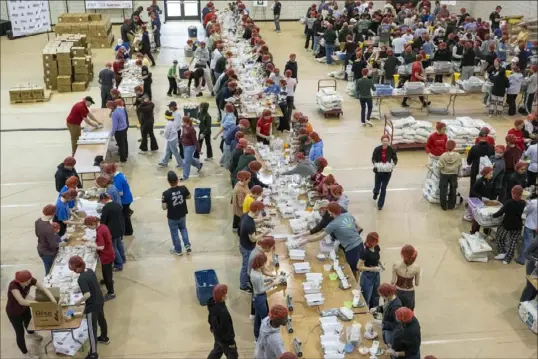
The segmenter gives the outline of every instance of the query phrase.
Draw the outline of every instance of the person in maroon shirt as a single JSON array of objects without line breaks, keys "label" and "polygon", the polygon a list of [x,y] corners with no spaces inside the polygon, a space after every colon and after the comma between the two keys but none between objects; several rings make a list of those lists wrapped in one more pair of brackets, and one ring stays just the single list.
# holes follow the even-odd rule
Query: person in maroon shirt
[{"label": "person in maroon shirt", "polygon": [[28,331],[27,328],[31,320],[32,316],[29,305],[37,302],[34,300],[26,299],[32,286],[35,286],[47,295],[51,302],[56,302],[56,300],[50,291],[41,283],[36,280],[28,270],[23,270],[15,273],[15,279],[9,283],[7,296],[6,313],[15,331],[17,344],[26,359],[37,359],[39,356],[30,354],[26,346],[25,335],[25,329],[30,338],[40,342],[44,337],[32,331]]},{"label": "person in maroon shirt", "polygon": [[[426,78],[422,64],[423,59],[422,55],[417,55],[415,62],[413,62],[411,69],[411,77],[409,81],[412,82],[426,81]],[[430,101],[426,102],[424,96],[418,96],[423,106],[426,107],[430,105]],[[407,103],[408,97],[404,97],[402,103],[402,107],[410,107]]]},{"label": "person in maroon shirt", "polygon": [[261,142],[269,146],[270,137],[272,133],[272,125],[273,119],[271,115],[271,111],[267,109],[262,112],[262,115],[257,122],[256,127],[256,133],[258,142]]},{"label": "person in maroon shirt", "polygon": [[448,140],[446,133],[446,125],[442,122],[437,122],[436,127],[436,132],[432,133],[429,137],[426,144],[425,151],[432,156],[437,157],[441,156],[446,150],[446,143]]},{"label": "person in maroon shirt", "polygon": [[109,229],[106,225],[100,224],[100,220],[98,217],[91,216],[84,218],[84,224],[87,228],[96,230],[96,243],[88,243],[88,245],[96,248],[101,264],[102,269],[103,283],[106,287],[107,293],[104,297],[104,301],[110,300],[116,298],[113,282],[113,268],[115,256],[111,233]]},{"label": "person in maroon shirt", "polygon": [[44,263],[45,271],[45,275],[48,275],[52,266],[55,257],[58,251],[59,246],[65,245],[65,243],[60,243],[58,234],[60,227],[58,223],[50,223],[56,212],[56,206],[51,204],[44,206],[41,217],[35,221],[35,233],[38,239],[37,248],[38,253]]},{"label": "person in maroon shirt", "polygon": [[94,102],[90,96],[86,96],[82,101],[76,103],[72,108],[66,120],[67,127],[69,131],[71,139],[72,150],[72,154],[74,157],[77,147],[77,142],[81,134],[81,124],[84,120],[88,125],[95,127],[103,126],[101,122],[100,122],[90,113],[89,108]]},{"label": "person in maroon shirt", "polygon": [[199,173],[201,171],[203,164],[198,161],[194,156],[195,152],[201,154],[200,149],[200,145],[197,139],[196,131],[193,127],[191,118],[188,116],[183,116],[183,128],[181,136],[181,142],[184,150],[184,154],[183,177],[179,180],[183,181],[188,179],[190,174],[190,167],[191,165],[197,168]]},{"label": "person in maroon shirt", "polygon": [[505,168],[505,173],[503,177],[503,189],[501,192],[500,200],[503,202],[508,198],[506,198],[508,183],[508,179],[510,178],[511,174],[515,172],[515,167],[520,160],[523,152],[520,148],[516,146],[517,139],[515,135],[509,133],[505,138],[507,146],[504,154]]}]

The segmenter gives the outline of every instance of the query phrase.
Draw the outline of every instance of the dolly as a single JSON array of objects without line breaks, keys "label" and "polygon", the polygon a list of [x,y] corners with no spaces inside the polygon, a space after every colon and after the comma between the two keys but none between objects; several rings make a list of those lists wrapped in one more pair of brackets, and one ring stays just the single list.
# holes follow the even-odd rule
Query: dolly
[{"label": "dolly", "polygon": [[286,299],[288,310],[289,312],[293,312],[293,300],[292,296],[288,295],[287,295]]},{"label": "dolly", "polygon": [[292,320],[290,316],[288,316],[288,318],[287,325],[286,323],[288,333],[290,333],[290,334],[294,332],[292,325]]},{"label": "dolly", "polygon": [[298,357],[302,357],[303,353],[302,352],[302,344],[300,340],[299,340],[296,336],[293,341],[293,345],[294,349],[295,352]]}]

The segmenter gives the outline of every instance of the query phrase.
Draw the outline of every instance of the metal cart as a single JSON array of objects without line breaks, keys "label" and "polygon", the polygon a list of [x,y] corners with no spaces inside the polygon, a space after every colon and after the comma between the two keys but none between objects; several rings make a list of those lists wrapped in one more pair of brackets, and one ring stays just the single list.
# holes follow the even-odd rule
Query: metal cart
[{"label": "metal cart", "polygon": [[[318,80],[318,92],[323,88],[331,88],[335,90],[336,92],[337,86],[337,81],[333,79],[320,79],[322,80]],[[325,118],[332,117],[338,117],[343,116],[343,112],[341,108],[333,109],[329,110],[325,110],[320,106]]]}]

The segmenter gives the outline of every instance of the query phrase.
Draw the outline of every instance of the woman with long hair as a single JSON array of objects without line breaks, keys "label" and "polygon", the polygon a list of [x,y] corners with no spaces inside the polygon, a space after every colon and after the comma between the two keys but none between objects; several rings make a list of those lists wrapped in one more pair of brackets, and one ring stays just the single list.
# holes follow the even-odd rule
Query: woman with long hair
[{"label": "woman with long hair", "polygon": [[420,280],[421,270],[419,266],[415,264],[418,253],[412,245],[404,245],[401,250],[401,255],[402,261],[394,265],[392,271],[392,284],[396,285],[397,289],[397,295],[400,299],[403,306],[414,310],[415,306],[415,286],[419,286]]}]

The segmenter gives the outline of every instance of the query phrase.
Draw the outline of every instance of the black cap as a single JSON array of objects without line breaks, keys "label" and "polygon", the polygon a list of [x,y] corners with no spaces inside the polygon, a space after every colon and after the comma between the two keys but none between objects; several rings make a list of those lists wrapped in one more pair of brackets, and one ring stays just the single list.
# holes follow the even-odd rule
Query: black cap
[{"label": "black cap", "polygon": [[503,8],[499,5],[495,8],[497,9],[501,9]]},{"label": "black cap", "polygon": [[95,104],[94,100],[91,98],[93,97],[87,96],[83,99],[86,101],[90,102],[91,104]]},{"label": "black cap", "polygon": [[178,61],[177,60],[173,60],[173,64],[178,64]]},{"label": "black cap", "polygon": [[178,178],[177,174],[173,171],[169,171],[167,175],[167,178],[168,182],[178,182],[179,179]]},{"label": "black cap", "polygon": [[177,103],[175,101],[171,101],[168,105],[168,107],[174,107],[172,106],[177,107]]},{"label": "black cap", "polygon": [[105,200],[110,198],[110,195],[107,193],[101,193],[99,197],[99,199],[100,201]]},{"label": "black cap", "polygon": [[99,155],[94,158],[94,166],[100,166],[100,164],[104,161],[104,157],[101,155]]}]

